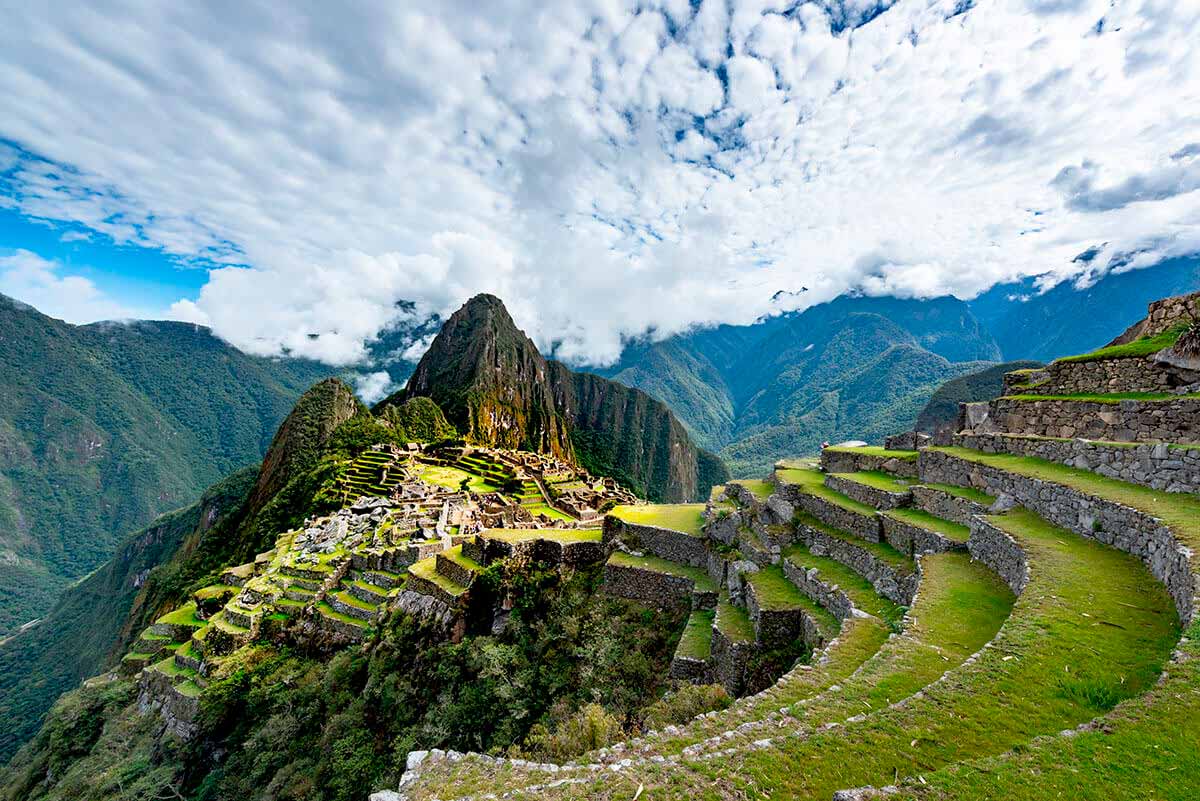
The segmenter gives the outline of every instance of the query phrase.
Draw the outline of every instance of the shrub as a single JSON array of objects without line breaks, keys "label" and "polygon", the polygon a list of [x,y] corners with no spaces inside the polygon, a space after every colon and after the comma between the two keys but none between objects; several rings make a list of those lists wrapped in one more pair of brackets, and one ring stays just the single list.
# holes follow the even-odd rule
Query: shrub
[{"label": "shrub", "polygon": [[[619,741],[624,737],[620,719],[598,704],[591,702],[575,713],[559,720],[552,731],[546,723],[535,724],[526,738],[524,752],[542,759],[565,760]],[[565,705],[560,702],[552,714],[552,719],[565,713]]]},{"label": "shrub", "polygon": [[732,703],[732,699],[723,686],[717,684],[703,685],[686,684],[676,691],[668,694],[659,700],[645,708],[643,724],[645,730],[657,730],[669,725],[685,723],[698,715],[711,711],[725,709]]}]

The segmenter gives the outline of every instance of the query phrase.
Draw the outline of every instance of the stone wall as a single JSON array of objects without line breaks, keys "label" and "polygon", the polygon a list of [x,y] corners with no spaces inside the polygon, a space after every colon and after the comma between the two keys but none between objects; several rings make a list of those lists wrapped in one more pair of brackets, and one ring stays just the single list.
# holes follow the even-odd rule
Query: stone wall
[{"label": "stone wall", "polygon": [[708,661],[685,656],[675,655],[669,667],[669,676],[673,679],[695,683],[707,683],[710,672],[710,667]]},{"label": "stone wall", "polygon": [[840,450],[826,449],[821,452],[820,463],[821,469],[828,473],[846,473],[868,470],[888,472],[901,477],[917,477],[917,461],[882,456],[853,449]]},{"label": "stone wall", "polygon": [[802,541],[814,555],[827,556],[847,566],[866,579],[878,593],[898,604],[910,605],[915,595],[919,582],[919,570],[909,573],[900,571],[863,548],[850,542],[830,536],[818,529],[798,523],[797,531]]},{"label": "stone wall", "polygon": [[884,442],[884,448],[888,450],[916,450],[930,444],[931,438],[929,434],[912,431],[909,431],[887,437]]},{"label": "stone wall", "polygon": [[716,603],[716,592],[696,591],[695,582],[685,577],[672,575],[642,568],[609,563],[605,566],[603,584],[604,591],[613,596],[634,600],[647,605],[662,608],[714,608]]},{"label": "stone wall", "polygon": [[757,596],[753,582],[747,582],[745,595],[747,612],[754,626],[757,644],[765,648],[773,648],[785,645],[799,637],[810,647],[815,649],[824,643],[824,638],[818,627],[803,608],[773,610],[763,608]]},{"label": "stone wall", "polygon": [[854,605],[848,596],[835,584],[827,583],[821,576],[820,572],[816,567],[805,570],[785,559],[781,566],[786,577],[806,596],[841,620],[849,619],[854,614]]},{"label": "stone wall", "polygon": [[882,538],[879,516],[875,514],[867,515],[852,511],[818,497],[797,491],[794,497],[796,505],[827,525],[840,530],[849,532],[863,539],[873,542],[879,542]]},{"label": "stone wall", "polygon": [[828,474],[824,481],[826,486],[854,500],[880,510],[892,509],[907,505],[911,498],[911,493],[907,491],[889,491],[871,486],[833,474]]},{"label": "stone wall", "polygon": [[934,516],[965,526],[971,525],[971,519],[976,515],[987,514],[988,508],[981,503],[977,503],[939,489],[917,485],[912,488],[913,506]]},{"label": "stone wall", "polygon": [[705,567],[707,563],[707,550],[704,537],[661,527],[627,522],[610,515],[605,518],[603,526],[603,541],[607,546],[619,540],[631,550],[651,553],[669,561],[695,567]]},{"label": "stone wall", "polygon": [[459,585],[468,586],[473,582],[475,575],[473,571],[440,552],[435,558],[437,572]]},{"label": "stone wall", "polygon": [[988,402],[985,414],[978,404],[965,404],[966,416],[965,424],[959,429],[964,433],[1012,433],[1065,438],[1083,437],[1121,442],[1143,441],[1148,442],[1200,443],[1200,397],[1180,397],[1159,401],[1126,400],[1113,404],[1064,399],[1021,401],[1002,398]]},{"label": "stone wall", "polygon": [[410,573],[405,584],[406,590],[429,596],[450,608],[457,608],[465,593],[461,596],[456,596],[448,592],[435,582]]},{"label": "stone wall", "polygon": [[1200,317],[1200,291],[1154,301],[1149,304],[1147,317],[1132,326],[1110,344],[1120,344],[1130,342],[1145,336],[1152,336],[1169,330],[1180,324]]},{"label": "stone wall", "polygon": [[1073,361],[1055,362],[1040,370],[1030,373],[1006,374],[1005,379],[1005,394],[1031,393],[1053,395],[1081,393],[1166,392],[1200,382],[1200,372],[1157,362],[1152,356],[1108,359],[1077,362]]},{"label": "stone wall", "polygon": [[1025,552],[1009,534],[982,517],[977,517],[971,524],[971,535],[968,542],[968,549],[973,559],[980,561],[1004,580],[1014,594],[1020,595],[1029,581],[1029,572]]},{"label": "stone wall", "polygon": [[1057,484],[1014,474],[966,460],[941,451],[926,450],[921,453],[920,464],[923,480],[977,487],[993,495],[1008,494],[1019,503],[1050,522],[1117,548],[1141,559],[1153,575],[1164,584],[1175,603],[1181,620],[1186,627],[1193,620],[1197,611],[1194,607],[1198,579],[1191,564],[1192,553],[1180,544],[1166,525],[1146,513]]},{"label": "stone wall", "polygon": [[170,677],[156,670],[145,670],[139,677],[138,709],[140,714],[158,713],[163,721],[166,731],[183,739],[188,739],[195,734],[197,727],[194,721],[199,711],[199,697],[185,695],[176,689]]},{"label": "stone wall", "polygon": [[751,643],[732,642],[714,625],[711,648],[712,679],[721,684],[732,697],[740,694],[745,684],[747,666],[756,647]]},{"label": "stone wall", "polygon": [[885,514],[880,517],[885,541],[902,553],[909,556],[926,553],[937,553],[966,548],[965,544],[947,538],[936,532],[927,530]]},{"label": "stone wall", "polygon": [[987,453],[1005,453],[1044,459],[1087,470],[1112,478],[1170,492],[1200,492],[1200,447],[1168,447],[1166,443],[1127,445],[1116,445],[1080,439],[1049,439],[1007,434],[967,434],[954,435],[953,444]]}]

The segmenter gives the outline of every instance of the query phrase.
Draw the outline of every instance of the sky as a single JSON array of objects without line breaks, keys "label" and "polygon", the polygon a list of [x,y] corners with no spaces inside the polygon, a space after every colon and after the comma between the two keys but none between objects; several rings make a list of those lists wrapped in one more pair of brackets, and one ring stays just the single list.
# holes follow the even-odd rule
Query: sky
[{"label": "sky", "polygon": [[1045,287],[1088,271],[1133,269],[1200,250],[1200,19],[1200,0],[830,0],[802,3],[767,0],[526,0],[312,3],[0,2],[0,290],[68,321],[159,316],[202,323],[249,353],[297,353],[340,365],[360,364],[381,330],[452,311],[477,292],[497,293],[540,347],[575,364],[611,364],[629,337],[660,337],[719,322],[740,323],[829,300],[842,293],[971,297],[995,284],[1037,274]]}]

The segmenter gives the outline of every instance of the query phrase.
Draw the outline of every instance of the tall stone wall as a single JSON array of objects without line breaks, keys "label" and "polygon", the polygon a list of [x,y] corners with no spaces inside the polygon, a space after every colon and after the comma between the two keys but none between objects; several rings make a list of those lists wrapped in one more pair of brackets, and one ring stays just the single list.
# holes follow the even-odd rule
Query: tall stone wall
[{"label": "tall stone wall", "polygon": [[919,570],[910,573],[899,570],[853,542],[830,536],[819,529],[799,523],[797,533],[802,541],[814,555],[827,556],[845,565],[866,579],[880,594],[898,604],[910,605],[916,593],[920,577]]},{"label": "tall stone wall", "polygon": [[840,620],[846,620],[854,615],[854,606],[849,597],[837,585],[824,581],[818,568],[804,569],[786,559],[781,564],[785,576],[806,596],[827,610]]},{"label": "tall stone wall", "polygon": [[1021,401],[1002,398],[991,401],[981,410],[982,404],[965,404],[966,420],[960,430],[966,433],[1011,433],[1064,438],[1082,437],[1121,442],[1143,441],[1148,442],[1200,443],[1200,397],[1180,396],[1169,400],[1155,401],[1128,400],[1110,403],[1062,399]]},{"label": "tall stone wall", "polygon": [[851,448],[843,450],[827,448],[821,452],[820,463],[821,469],[828,473],[845,473],[863,471],[877,471],[888,472],[901,477],[917,477],[917,464],[915,460],[880,455]]},{"label": "tall stone wall", "polygon": [[1112,478],[1174,493],[1183,492],[1200,493],[1200,447],[1171,447],[1164,443],[1117,445],[1080,439],[1049,439],[1007,434],[978,434],[965,433],[954,435],[953,444],[987,453],[1005,453],[1038,458],[1088,470]]},{"label": "tall stone wall", "polygon": [[993,495],[1007,494],[1036,514],[1053,523],[1136,556],[1146,564],[1152,574],[1164,584],[1175,603],[1182,623],[1186,627],[1197,615],[1195,592],[1200,583],[1191,562],[1194,557],[1191,551],[1178,542],[1168,527],[1159,520],[1141,511],[1061,485],[1011,473],[964,459],[942,451],[926,450],[921,452],[920,463],[922,478],[927,481],[977,487]]},{"label": "tall stone wall", "polygon": [[906,555],[913,556],[918,554],[937,553],[963,549],[965,544],[950,539],[937,532],[928,530],[911,524],[903,520],[885,514],[880,517],[885,541],[897,550]]},{"label": "tall stone wall", "polygon": [[974,515],[987,513],[988,508],[982,504],[957,496],[939,489],[917,485],[912,488],[913,503],[915,507],[935,516],[963,525],[969,526]]},{"label": "tall stone wall", "polygon": [[666,560],[694,567],[707,567],[708,553],[704,537],[650,525],[631,523],[610,515],[605,518],[603,526],[603,540],[607,545],[617,541],[624,542],[629,549],[648,552]]},{"label": "tall stone wall", "polygon": [[1182,323],[1200,318],[1200,292],[1191,293],[1162,299],[1149,304],[1147,317],[1132,326],[1110,344],[1122,344],[1147,336],[1153,336],[1171,329]]},{"label": "tall stone wall", "polygon": [[1004,580],[1014,594],[1020,595],[1029,581],[1029,571],[1025,552],[1011,535],[981,516],[972,521],[968,549],[973,558],[983,563]]},{"label": "tall stone wall", "polygon": [[1026,374],[1009,374],[1005,376],[1005,394],[1032,393],[1050,395],[1081,393],[1095,394],[1131,392],[1168,392],[1200,381],[1200,372],[1158,362],[1151,356],[1145,357],[1117,358],[1077,362],[1054,362],[1043,369]]}]

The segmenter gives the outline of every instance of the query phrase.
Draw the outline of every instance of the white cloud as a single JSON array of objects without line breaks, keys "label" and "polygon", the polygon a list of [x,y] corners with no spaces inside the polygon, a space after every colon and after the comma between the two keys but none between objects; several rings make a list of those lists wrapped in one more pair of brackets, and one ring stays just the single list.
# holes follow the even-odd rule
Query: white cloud
[{"label": "white cloud", "polygon": [[27,250],[18,250],[13,254],[0,257],[0,292],[32,306],[47,315],[73,323],[87,323],[102,320],[117,320],[153,316],[145,311],[127,307],[106,296],[92,281],[83,276],[62,274],[62,266]]},{"label": "white cloud", "polygon": [[[0,96],[14,99],[0,118],[0,136],[46,157],[11,160],[0,145],[0,199],[30,215],[75,223],[119,241],[218,264],[197,299],[174,305],[171,315],[212,325],[226,339],[255,353],[295,352],[346,365],[363,359],[364,344],[390,323],[450,312],[476,291],[496,292],[537,342],[567,360],[615,359],[624,337],[651,330],[662,336],[699,324],[746,321],[858,288],[874,293],[971,295],[999,281],[1042,273],[1057,281],[1114,263],[1135,267],[1200,248],[1200,194],[1195,152],[1200,110],[1200,7],[1166,0],[999,0],[971,5],[954,0],[832,0],[802,4],[772,0],[522,2],[309,6],[302,11],[216,11],[202,4],[149,5],[111,0],[66,16],[32,3],[10,12],[0,33]],[[1073,260],[1088,248],[1099,248],[1090,265]],[[777,290],[811,290],[773,302]]]},{"label": "white cloud", "polygon": [[355,389],[361,400],[368,405],[372,405],[388,396],[398,388],[392,381],[388,371],[378,371],[365,374],[355,374],[354,379]]}]

